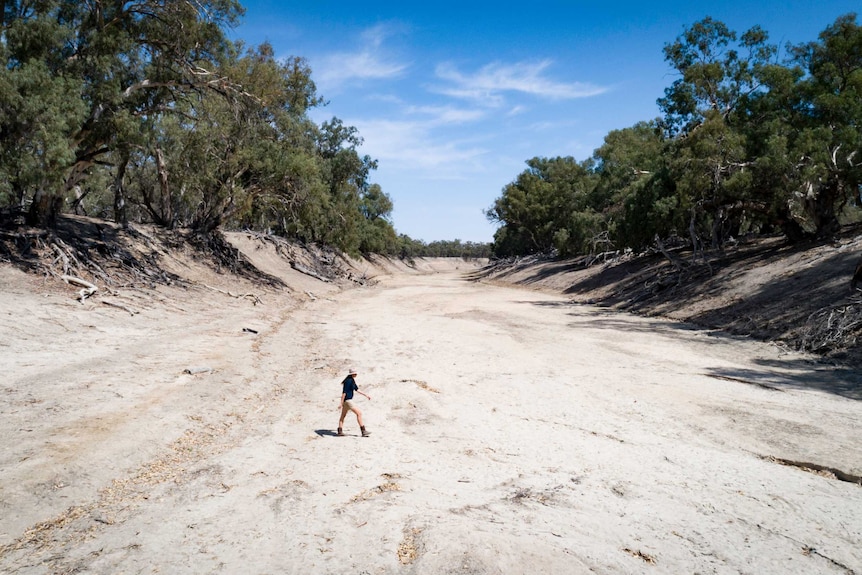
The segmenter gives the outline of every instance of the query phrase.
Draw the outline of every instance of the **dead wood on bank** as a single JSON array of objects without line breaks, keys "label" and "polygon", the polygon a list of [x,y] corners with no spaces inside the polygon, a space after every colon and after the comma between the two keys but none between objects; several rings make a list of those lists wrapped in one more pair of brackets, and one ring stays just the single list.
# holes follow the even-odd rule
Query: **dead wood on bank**
[{"label": "dead wood on bank", "polygon": [[279,256],[285,259],[294,270],[325,283],[330,283],[343,279],[361,284],[365,284],[365,278],[355,277],[343,264],[343,256],[331,248],[293,243],[280,236],[247,230],[243,233],[249,238],[266,245],[271,245]]},{"label": "dead wood on bank", "polygon": [[[0,213],[0,262],[11,264],[25,271],[42,275],[47,279],[56,279],[78,288],[77,299],[82,302],[97,295],[121,296],[120,290],[141,292],[149,300],[165,301],[155,291],[158,286],[172,286],[186,288],[200,287],[257,305],[263,303],[258,291],[245,289],[233,290],[214,287],[189,275],[183,277],[166,270],[186,266],[189,258],[217,273],[230,276],[231,281],[241,278],[265,289],[291,290],[284,281],[259,269],[219,229],[207,235],[181,230],[168,230],[152,226],[122,226],[92,218],[70,215],[61,216],[55,229],[45,230],[26,227],[21,219]],[[249,237],[272,247],[295,270],[326,283],[344,280],[365,284],[364,278],[354,277],[348,262],[334,250],[323,247],[297,244],[279,236],[247,231]],[[99,301],[104,305],[124,311],[134,316],[141,308],[103,297]]]}]

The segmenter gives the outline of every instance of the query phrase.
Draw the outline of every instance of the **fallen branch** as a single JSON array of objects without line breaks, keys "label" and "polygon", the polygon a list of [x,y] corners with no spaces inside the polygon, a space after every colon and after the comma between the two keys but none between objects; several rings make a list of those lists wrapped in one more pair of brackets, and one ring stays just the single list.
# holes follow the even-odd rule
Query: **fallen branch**
[{"label": "fallen branch", "polygon": [[250,299],[255,306],[263,301],[256,295],[252,293],[237,294],[207,285],[208,284],[200,284],[213,291],[227,295],[234,298],[241,299]]},{"label": "fallen branch", "polygon": [[608,261],[609,258],[614,259],[618,258],[620,254],[620,250],[611,250],[592,255],[586,257],[585,266],[588,267],[592,266],[595,263],[600,260],[604,263]]},{"label": "fallen branch", "polygon": [[79,300],[83,302],[83,300],[93,295],[98,289],[95,285],[87,281],[77,277],[63,274],[61,277],[66,283],[80,286],[85,289],[80,290],[79,295]]},{"label": "fallen branch", "polygon": [[213,368],[206,366],[200,366],[196,367],[191,367],[184,369],[184,373],[192,375],[203,373],[207,373],[213,371]]},{"label": "fallen branch", "polygon": [[330,283],[330,279],[326,278],[302,265],[292,261],[290,266],[297,271],[304,274],[312,277],[326,283]]},{"label": "fallen branch", "polygon": [[862,330],[862,302],[851,300],[837,305],[823,308],[811,314],[806,321],[805,328],[801,343],[802,348],[816,351],[851,347],[855,345]]},{"label": "fallen branch", "polygon": [[253,305],[256,305],[262,302],[258,296],[252,293],[248,293],[240,295],[234,297],[250,299],[252,301]]},{"label": "fallen branch", "polygon": [[140,312],[135,311],[128,307],[121,304],[116,303],[104,300],[100,300],[102,304],[112,307],[120,309],[128,313],[132,316]]}]

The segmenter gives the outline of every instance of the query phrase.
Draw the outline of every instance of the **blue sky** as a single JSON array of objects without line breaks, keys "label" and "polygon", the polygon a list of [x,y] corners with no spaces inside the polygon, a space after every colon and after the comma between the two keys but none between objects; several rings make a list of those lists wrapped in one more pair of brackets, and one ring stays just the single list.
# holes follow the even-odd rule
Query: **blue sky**
[{"label": "blue sky", "polygon": [[624,2],[536,1],[513,4],[480,1],[392,2],[325,0],[295,2],[245,0],[246,16],[231,36],[253,46],[268,40],[278,57],[301,56],[308,60],[318,91],[329,103],[310,114],[318,123],[335,116],[358,129],[365,142],[360,151],[380,162],[372,177],[394,201],[393,221],[396,231],[427,242],[436,240],[491,241],[496,228],[482,214],[533,157],[573,156],[579,161],[590,157],[607,133],[659,115],[656,100],[676,77],[663,60],[662,46],[675,40],[687,26],[709,15],[741,33],[757,24],[769,32],[771,42],[781,45],[811,41],[839,15],[862,11],[858,0],[763,0],[695,2]]}]

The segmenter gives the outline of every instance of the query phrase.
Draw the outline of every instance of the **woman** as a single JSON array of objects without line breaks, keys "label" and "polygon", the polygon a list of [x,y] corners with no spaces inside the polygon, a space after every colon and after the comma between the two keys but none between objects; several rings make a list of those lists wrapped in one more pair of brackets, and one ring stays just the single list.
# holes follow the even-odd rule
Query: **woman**
[{"label": "woman", "polygon": [[337,430],[337,436],[344,436],[342,428],[346,416],[349,411],[354,412],[361,430],[362,437],[366,437],[370,435],[363,423],[361,411],[352,402],[354,391],[371,401],[371,397],[359,390],[354,378],[357,374],[356,371],[351,369],[346,377],[342,382],[343,387],[340,404],[341,414]]}]

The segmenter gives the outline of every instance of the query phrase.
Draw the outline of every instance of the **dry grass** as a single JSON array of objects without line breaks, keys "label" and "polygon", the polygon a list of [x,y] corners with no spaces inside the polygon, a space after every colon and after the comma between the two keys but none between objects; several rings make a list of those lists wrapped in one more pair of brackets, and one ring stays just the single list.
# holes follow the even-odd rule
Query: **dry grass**
[{"label": "dry grass", "polygon": [[415,561],[419,555],[419,550],[417,546],[417,538],[422,530],[418,528],[413,528],[408,530],[405,530],[404,537],[398,546],[397,553],[399,561],[402,565],[408,565]]},{"label": "dry grass", "polygon": [[404,383],[414,383],[420,388],[424,390],[432,393],[439,394],[440,391],[430,386],[425,382],[420,380],[410,379],[402,379],[401,382]]},{"label": "dry grass", "polygon": [[629,548],[624,548],[623,551],[635,557],[639,558],[645,562],[652,565],[656,564],[656,560],[654,556],[645,553],[639,550],[633,550]]},{"label": "dry grass", "polygon": [[368,500],[382,493],[397,491],[401,490],[400,484],[390,481],[360,493],[351,498],[351,502],[359,502]]}]

